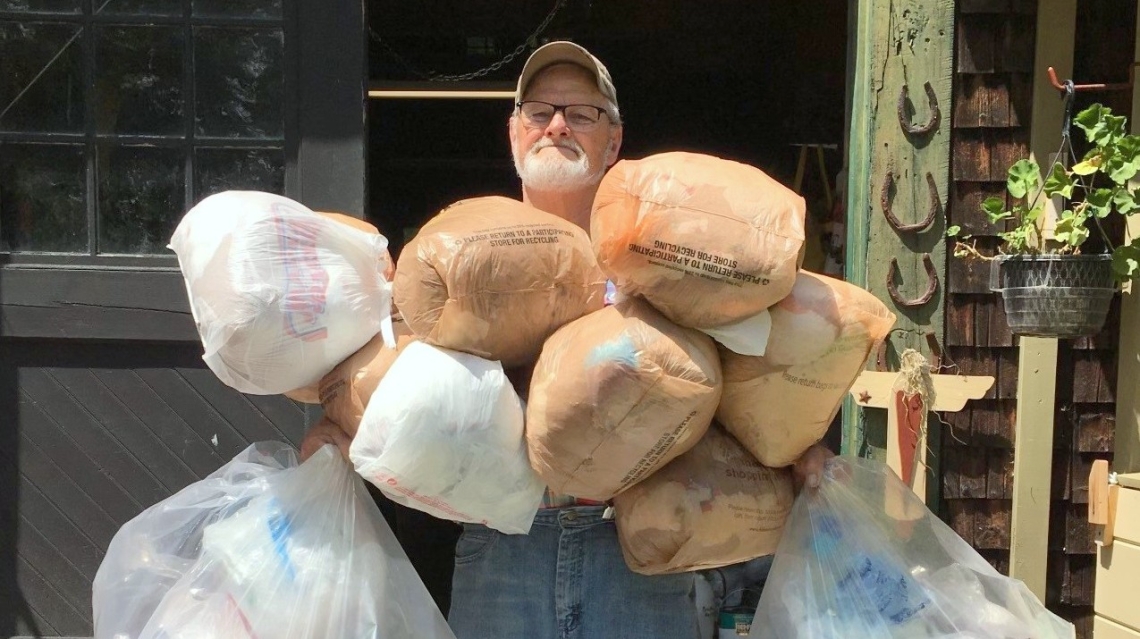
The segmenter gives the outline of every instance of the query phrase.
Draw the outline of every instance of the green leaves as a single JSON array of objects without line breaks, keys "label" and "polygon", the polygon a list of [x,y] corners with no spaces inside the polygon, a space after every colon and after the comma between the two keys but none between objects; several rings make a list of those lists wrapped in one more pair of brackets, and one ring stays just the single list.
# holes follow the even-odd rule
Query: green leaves
[{"label": "green leaves", "polygon": [[[1009,194],[986,198],[981,206],[989,222],[997,227],[989,232],[1004,240],[1003,251],[1014,254],[1039,253],[1076,254],[1091,236],[1094,225],[1100,226],[1115,213],[1127,216],[1140,214],[1140,188],[1133,188],[1140,179],[1140,135],[1127,134],[1127,120],[1098,103],[1080,112],[1072,123],[1085,133],[1091,148],[1080,161],[1070,163],[1071,147],[1062,147],[1058,160],[1048,167],[1048,173],[1043,176],[1038,164],[1028,159],[1020,160],[1008,168],[1006,188]],[[1140,238],[1112,250],[1113,269],[1119,281],[1140,280]],[[1069,204],[1056,221],[1051,237],[1045,238],[1040,224],[1047,206],[1057,198]],[[955,238],[955,255],[979,257],[960,227],[952,226],[947,229],[947,237]]]},{"label": "green leaves", "polygon": [[1124,187],[1116,190],[1113,196],[1112,202],[1115,208],[1123,215],[1131,215],[1140,210],[1140,199],[1136,196],[1140,195],[1140,191],[1130,191]]},{"label": "green leaves", "polygon": [[1012,217],[1012,213],[1005,210],[1005,200],[999,197],[991,196],[984,201],[982,205],[983,210],[992,224],[997,224],[1003,220],[1008,219]]},{"label": "green leaves", "polygon": [[1081,112],[1074,118],[1073,122],[1084,131],[1088,139],[1096,146],[1101,146],[1114,144],[1126,134],[1126,118],[1122,116],[1113,116],[1111,109],[1098,103],[1092,105]]},{"label": "green leaves", "polygon": [[1078,247],[1088,239],[1090,232],[1086,225],[1087,217],[1070,210],[1066,210],[1057,222],[1054,233],[1054,239],[1074,248]]},{"label": "green leaves", "polygon": [[1035,162],[1024,159],[1018,161],[1009,168],[1008,172],[1007,189],[1012,196],[1019,199],[1024,198],[1029,193],[1034,192],[1038,189],[1040,182],[1040,169]]},{"label": "green leaves", "polygon": [[1067,199],[1071,198],[1073,190],[1075,184],[1061,163],[1055,163],[1050,174],[1046,179],[1044,186],[1045,194],[1050,197],[1059,195]]},{"label": "green leaves", "polygon": [[1104,158],[1098,154],[1093,153],[1084,160],[1074,165],[1072,170],[1075,175],[1082,176],[1087,176],[1096,173],[1100,168]]},{"label": "green leaves", "polygon": [[1140,171],[1140,136],[1129,135],[1122,137],[1116,147],[1108,158],[1103,169],[1112,181],[1119,185],[1124,185]]},{"label": "green leaves", "polygon": [[1140,239],[1136,239],[1130,244],[1117,247],[1112,254],[1112,264],[1114,273],[1118,281],[1126,281],[1140,275]]},{"label": "green leaves", "polygon": [[1111,213],[1112,208],[1113,190],[1106,188],[1100,188],[1088,193],[1086,197],[1087,207],[1087,213],[1097,218],[1104,219]]}]

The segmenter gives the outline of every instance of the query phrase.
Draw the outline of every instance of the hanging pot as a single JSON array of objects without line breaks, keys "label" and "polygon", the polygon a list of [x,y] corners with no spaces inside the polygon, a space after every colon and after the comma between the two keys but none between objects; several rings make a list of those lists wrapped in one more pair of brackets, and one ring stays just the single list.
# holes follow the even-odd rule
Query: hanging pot
[{"label": "hanging pot", "polygon": [[1009,325],[1014,334],[1039,337],[1072,338],[1094,335],[1103,327],[1116,287],[1110,254],[1092,255],[1029,255],[999,256],[991,265],[990,290],[1001,293]]}]

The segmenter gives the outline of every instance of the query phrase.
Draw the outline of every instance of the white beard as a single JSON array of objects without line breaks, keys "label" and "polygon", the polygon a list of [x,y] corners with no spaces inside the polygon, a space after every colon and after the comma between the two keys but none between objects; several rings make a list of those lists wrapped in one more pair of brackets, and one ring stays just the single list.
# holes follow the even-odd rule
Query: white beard
[{"label": "white beard", "polygon": [[[538,191],[559,192],[566,192],[597,185],[602,177],[602,171],[594,171],[587,156],[581,146],[575,141],[568,139],[559,143],[545,137],[540,140],[520,157],[515,154],[513,159],[517,173],[525,187]],[[539,154],[544,148],[558,146],[574,150],[577,154],[577,158],[569,159],[559,153]]]}]

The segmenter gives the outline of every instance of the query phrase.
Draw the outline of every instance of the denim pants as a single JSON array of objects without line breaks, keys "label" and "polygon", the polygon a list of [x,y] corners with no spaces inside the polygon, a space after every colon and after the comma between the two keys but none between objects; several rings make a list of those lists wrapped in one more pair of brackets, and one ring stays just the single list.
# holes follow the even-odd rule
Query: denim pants
[{"label": "denim pants", "polygon": [[695,600],[696,572],[648,577],[631,572],[624,562],[613,521],[603,519],[603,506],[540,509],[528,535],[506,535],[479,525],[465,525],[457,545],[449,623],[458,639],[699,639],[701,619]]}]

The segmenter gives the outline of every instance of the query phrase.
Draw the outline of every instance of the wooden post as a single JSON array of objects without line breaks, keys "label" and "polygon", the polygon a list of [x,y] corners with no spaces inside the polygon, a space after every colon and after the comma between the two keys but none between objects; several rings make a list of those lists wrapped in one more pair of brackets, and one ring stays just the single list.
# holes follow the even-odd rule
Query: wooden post
[{"label": "wooden post", "polygon": [[[1056,339],[1022,337],[1019,341],[1019,356],[1010,551],[1010,575],[1023,581],[1038,598],[1044,601],[1045,593],[1048,541],[1058,344]],[[1042,167],[1047,167],[1060,142],[1063,108],[1059,93],[1048,81],[1046,69],[1052,65],[1063,78],[1072,74],[1077,0],[1040,0],[1037,15],[1033,105],[1030,152]]]},{"label": "wooden post", "polygon": [[[893,369],[903,351],[910,347],[934,360],[923,334],[931,330],[940,341],[943,337],[946,263],[945,209],[949,187],[954,39],[954,2],[950,0],[858,0],[848,166],[848,226],[846,279],[867,289],[886,302],[899,318],[889,341],[888,358]],[[886,422],[881,410],[861,415],[850,400],[844,412],[843,452],[884,458],[886,446]],[[900,230],[894,227],[918,224],[918,228]],[[939,440],[933,432],[930,443],[936,448]]]},{"label": "wooden post", "polygon": [[[1120,473],[1131,473],[1140,471],[1140,384],[1135,383],[1140,377],[1140,290],[1133,286],[1122,295],[1119,341],[1118,374],[1117,379],[1123,381],[1117,384],[1116,424],[1113,468]],[[1132,133],[1140,133],[1140,83],[1133,87],[1132,111],[1130,120]],[[1140,237],[1140,219],[1133,216],[1128,218],[1126,241]],[[1140,59],[1140,38],[1136,38],[1135,59]],[[1140,31],[1140,10],[1137,16],[1137,27]]]},{"label": "wooden post", "polygon": [[1020,338],[1019,369],[1016,431],[1015,436],[1010,557],[1010,576],[1022,580],[1037,597],[1044,602],[1045,594],[1050,510],[1057,351],[1057,339]]},{"label": "wooden post", "polygon": [[[866,175],[871,149],[870,120],[873,114],[870,106],[873,89],[870,85],[871,61],[874,51],[869,33],[872,17],[872,0],[854,0],[849,7],[854,18],[849,18],[849,60],[851,68],[848,72],[850,89],[847,123],[848,142],[846,223],[847,229],[845,260],[845,280],[863,287],[867,285],[866,262],[870,200],[869,185]],[[841,450],[844,455],[860,455],[864,438],[860,409],[848,395],[844,400]]]}]

